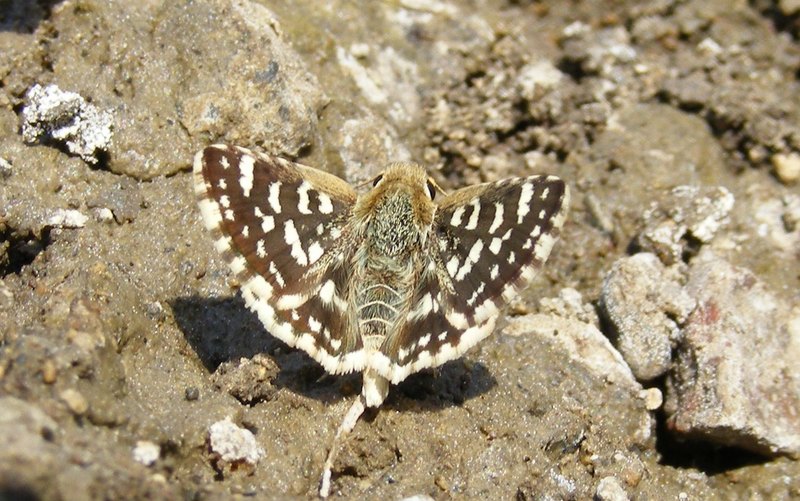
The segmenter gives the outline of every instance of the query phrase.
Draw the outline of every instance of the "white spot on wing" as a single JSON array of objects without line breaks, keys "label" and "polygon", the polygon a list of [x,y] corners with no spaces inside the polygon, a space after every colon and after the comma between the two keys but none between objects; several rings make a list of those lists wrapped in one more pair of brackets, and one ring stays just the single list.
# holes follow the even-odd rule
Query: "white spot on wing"
[{"label": "white spot on wing", "polygon": [[481,323],[490,317],[494,315],[499,311],[497,307],[491,299],[487,299],[479,306],[474,310],[474,317],[476,322]]},{"label": "white spot on wing", "polygon": [[446,265],[446,268],[448,273],[451,277],[456,275],[459,265],[459,258],[456,256],[452,256]]},{"label": "white spot on wing", "polygon": [[284,237],[285,243],[291,247],[290,252],[291,255],[300,266],[308,266],[308,258],[301,245],[299,236],[292,220],[289,220],[284,223]]},{"label": "white spot on wing", "polygon": [[262,222],[261,226],[262,230],[265,234],[268,233],[275,228],[275,224],[274,219],[272,216],[263,216],[262,218]]},{"label": "white spot on wing", "polygon": [[277,285],[281,288],[285,287],[285,282],[281,274],[277,268],[274,262],[270,262],[269,271],[273,276]]},{"label": "white spot on wing", "polygon": [[299,200],[298,205],[298,209],[300,213],[308,215],[313,213],[309,209],[309,199],[308,192],[311,186],[307,181],[303,181],[298,189]]},{"label": "white spot on wing", "polygon": [[215,241],[214,244],[215,248],[219,253],[224,254],[232,248],[232,241],[229,236],[224,235]]},{"label": "white spot on wing", "polygon": [[424,347],[428,345],[431,339],[431,334],[429,333],[424,336],[418,341],[418,346],[420,347]]},{"label": "white spot on wing", "polygon": [[324,193],[320,192],[318,193],[319,203],[319,211],[323,214],[328,214],[332,213],[333,209],[332,201],[330,197]]},{"label": "white spot on wing", "polygon": [[496,238],[493,238],[491,243],[489,247],[489,249],[492,253],[496,255],[500,252],[502,245],[502,240],[499,238],[494,237]]},{"label": "white spot on wing", "polygon": [[277,214],[281,213],[281,206],[279,197],[280,193],[281,183],[280,181],[276,181],[270,185],[269,190],[268,202],[274,213]]},{"label": "white spot on wing", "polygon": [[243,155],[239,163],[240,175],[239,183],[243,190],[243,194],[245,197],[249,197],[253,186],[254,176],[254,157],[247,155]]},{"label": "white spot on wing", "polygon": [[534,251],[536,258],[543,262],[545,260],[546,260],[555,242],[555,238],[548,234],[543,234],[539,239],[535,248]]},{"label": "white spot on wing", "polygon": [[238,256],[230,261],[230,267],[234,273],[238,275],[244,271],[246,267],[246,262],[245,258],[241,256]]},{"label": "white spot on wing", "polygon": [[525,182],[522,186],[520,197],[518,202],[517,213],[517,224],[521,224],[523,219],[530,211],[530,204],[533,194],[533,185],[529,182]]},{"label": "white spot on wing", "polygon": [[261,275],[255,275],[243,285],[243,290],[248,290],[257,296],[265,300],[270,298],[272,296],[273,288]]},{"label": "white spot on wing", "polygon": [[213,229],[219,227],[222,219],[218,205],[210,199],[205,198],[198,201],[198,203],[205,226],[209,229]]},{"label": "white spot on wing", "polygon": [[463,314],[453,311],[446,316],[447,320],[449,321],[451,325],[457,329],[466,329],[469,325],[466,318]]},{"label": "white spot on wing", "polygon": [[501,225],[503,221],[504,210],[504,206],[502,202],[496,202],[495,205],[495,212],[493,221],[489,229],[489,234],[494,234],[498,230]]},{"label": "white spot on wing", "polygon": [[286,295],[280,296],[276,304],[276,308],[280,310],[289,310],[297,308],[305,303],[306,299],[302,294],[292,294],[290,295]]},{"label": "white spot on wing", "polygon": [[471,204],[473,211],[465,227],[466,230],[473,230],[477,228],[477,226],[481,209],[480,202],[477,198]]},{"label": "white spot on wing", "polygon": [[219,200],[220,205],[224,208],[226,208],[226,209],[230,207],[230,200],[228,196],[226,195],[222,195]]},{"label": "white spot on wing", "polygon": [[308,255],[309,263],[313,264],[322,256],[324,252],[319,242],[313,242],[308,248]]},{"label": "white spot on wing", "polygon": [[335,283],[331,280],[327,280],[319,290],[319,295],[323,303],[329,304],[333,303],[333,301],[335,294]]},{"label": "white spot on wing", "polygon": [[454,210],[452,214],[450,224],[455,227],[459,226],[461,224],[463,215],[465,211],[464,207],[462,206]]},{"label": "white spot on wing", "polygon": [[458,281],[462,281],[471,270],[472,270],[473,264],[477,263],[480,257],[484,245],[482,241],[478,240],[473,245],[465,261],[454,278]]}]

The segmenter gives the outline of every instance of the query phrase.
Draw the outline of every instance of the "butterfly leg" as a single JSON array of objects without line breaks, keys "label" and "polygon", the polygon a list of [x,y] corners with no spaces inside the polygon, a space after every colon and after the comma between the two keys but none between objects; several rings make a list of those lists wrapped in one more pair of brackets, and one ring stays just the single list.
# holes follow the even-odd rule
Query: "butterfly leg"
[{"label": "butterfly leg", "polygon": [[389,386],[389,381],[368,368],[364,373],[363,377],[362,394],[356,399],[347,412],[335,435],[334,440],[324,465],[319,494],[321,498],[327,498],[330,492],[330,486],[333,464],[339,448],[345,436],[351,432],[367,406],[372,407],[378,407],[385,399],[388,394]]}]

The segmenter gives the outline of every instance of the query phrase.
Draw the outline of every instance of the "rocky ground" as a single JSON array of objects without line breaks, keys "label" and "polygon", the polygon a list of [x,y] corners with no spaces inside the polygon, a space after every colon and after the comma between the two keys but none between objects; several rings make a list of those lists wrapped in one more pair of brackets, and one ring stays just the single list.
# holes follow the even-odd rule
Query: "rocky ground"
[{"label": "rocky ground", "polygon": [[326,377],[316,362],[271,338],[244,305],[199,219],[188,171],[195,151],[213,142],[229,142],[297,159],[358,183],[375,175],[387,161],[415,159],[447,189],[514,175],[554,173],[571,184],[573,199],[569,220],[545,270],[512,306],[497,333],[461,359],[412,377],[394,389],[383,407],[359,422],[335,463],[332,496],[353,498],[680,499],[795,499],[800,496],[800,339],[800,1],[679,0],[562,2],[463,0],[330,1],[213,0],[132,2],[97,0],[0,0],[0,499],[200,499],[314,497],[327,450],[343,414],[360,388],[359,376]]}]

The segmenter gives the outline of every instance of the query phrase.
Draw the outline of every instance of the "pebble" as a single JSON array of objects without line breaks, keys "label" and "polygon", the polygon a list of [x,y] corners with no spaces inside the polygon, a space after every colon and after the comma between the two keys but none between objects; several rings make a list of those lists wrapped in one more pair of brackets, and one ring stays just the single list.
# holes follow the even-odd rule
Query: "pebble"
[{"label": "pebble", "polygon": [[77,93],[64,91],[55,85],[42,86],[36,83],[26,94],[26,103],[22,113],[23,120],[22,129],[23,140],[29,144],[47,138],[63,142],[71,153],[79,156],[88,163],[95,165],[98,161],[97,153],[108,149],[113,134],[112,127],[113,118],[110,112],[104,111],[89,103]]},{"label": "pebble", "polygon": [[663,403],[663,395],[661,391],[657,388],[648,388],[640,392],[640,396],[644,401],[646,409],[652,411],[659,409]]},{"label": "pebble", "polygon": [[597,487],[595,495],[596,499],[600,501],[626,501],[630,498],[618,479],[612,476],[607,476],[600,480]]},{"label": "pebble", "polygon": [[187,401],[194,401],[198,400],[200,395],[199,390],[198,388],[194,387],[189,387],[185,389],[184,396]]},{"label": "pebble", "polygon": [[0,178],[7,178],[11,176],[12,172],[12,165],[8,161],[1,157],[0,158]]},{"label": "pebble", "polygon": [[57,375],[57,370],[55,364],[50,358],[44,361],[41,369],[42,377],[43,382],[47,384],[51,384],[55,382]]},{"label": "pebble", "polygon": [[682,288],[674,272],[663,265],[653,253],[640,253],[616,261],[604,280],[601,292],[600,304],[612,329],[617,348],[639,381],[650,381],[665,374],[672,367],[672,351],[680,336],[680,327],[694,308],[695,302]]},{"label": "pebble", "polygon": [[265,455],[265,451],[258,444],[252,432],[233,423],[230,418],[226,418],[211,425],[209,429],[209,443],[212,451],[219,455],[222,460],[228,462],[234,462],[243,461],[253,465],[257,463]]},{"label": "pebble", "polygon": [[83,415],[88,411],[89,405],[85,397],[77,390],[69,388],[62,391],[59,395],[61,399],[74,414],[79,416]]},{"label": "pebble", "polygon": [[63,228],[83,228],[88,220],[89,218],[78,210],[70,209],[59,209],[47,220],[46,224],[47,226]]},{"label": "pebble", "polygon": [[146,466],[150,466],[156,462],[160,456],[161,450],[159,445],[150,441],[137,441],[136,445],[133,450],[133,456],[134,460]]},{"label": "pebble", "polygon": [[785,184],[791,184],[797,182],[800,177],[800,154],[794,153],[788,154],[777,154],[772,157],[772,163],[775,170],[775,173],[780,181]]}]

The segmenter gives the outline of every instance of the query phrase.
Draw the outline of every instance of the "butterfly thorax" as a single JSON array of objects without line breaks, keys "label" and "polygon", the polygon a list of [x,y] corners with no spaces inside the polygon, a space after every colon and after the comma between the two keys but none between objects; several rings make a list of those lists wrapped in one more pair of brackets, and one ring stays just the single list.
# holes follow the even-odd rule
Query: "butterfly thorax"
[{"label": "butterfly thorax", "polygon": [[389,267],[397,261],[403,261],[419,241],[420,231],[415,223],[411,195],[405,192],[397,192],[385,197],[375,205],[375,213],[368,223],[366,233],[366,244],[375,259],[384,260]]}]

